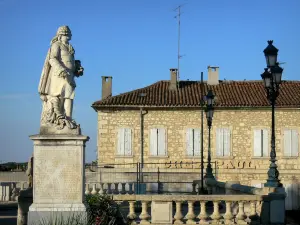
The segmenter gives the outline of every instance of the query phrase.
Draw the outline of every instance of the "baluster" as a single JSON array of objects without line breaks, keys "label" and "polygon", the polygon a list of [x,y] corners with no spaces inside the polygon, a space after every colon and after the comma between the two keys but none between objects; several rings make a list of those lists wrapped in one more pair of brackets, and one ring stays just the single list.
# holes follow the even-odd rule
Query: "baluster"
[{"label": "baluster", "polygon": [[196,216],[195,217],[194,210],[194,201],[188,201],[188,212],[186,216],[185,217],[187,220],[186,224],[196,224],[195,220],[194,220]]},{"label": "baluster", "polygon": [[234,223],[233,220],[233,215],[231,209],[231,201],[226,201],[226,212],[224,216],[225,222],[225,224],[230,224]]},{"label": "baluster", "polygon": [[126,187],[125,189],[126,183],[121,183],[122,188],[120,194],[126,194]]},{"label": "baluster", "polygon": [[89,185],[90,184],[86,183],[85,194],[87,195],[91,194],[90,190],[89,189]]},{"label": "baluster", "polygon": [[197,218],[201,219],[200,220],[199,224],[209,224],[208,219],[208,215],[206,211],[206,201],[201,201],[200,204],[200,209],[201,211]]},{"label": "baluster", "polygon": [[133,188],[133,183],[129,183],[129,189],[128,193],[131,194],[133,194],[134,193]]},{"label": "baluster", "polygon": [[107,183],[107,192],[105,193],[109,194],[112,194],[111,185],[111,183]]},{"label": "baluster", "polygon": [[192,194],[195,194],[193,195],[197,194],[196,190],[196,186],[197,184],[196,183],[192,183]]},{"label": "baluster", "polygon": [[250,206],[250,214],[249,219],[251,220],[251,224],[259,224],[259,217],[256,210],[256,201],[251,201]]},{"label": "baluster", "polygon": [[175,218],[174,224],[183,224],[182,220],[183,216],[181,210],[181,206],[182,202],[180,201],[176,201],[176,212],[174,216],[174,220]]},{"label": "baluster", "polygon": [[93,184],[93,188],[91,194],[95,195],[96,194],[97,194],[96,184]]},{"label": "baluster", "polygon": [[101,183],[100,182],[100,187],[99,194],[102,195],[104,194],[103,185],[105,184]]},{"label": "baluster", "polygon": [[147,220],[151,217],[150,216],[147,211],[147,204],[148,202],[146,201],[142,201],[142,211],[139,217],[141,220],[140,224],[149,224],[151,223]]},{"label": "baluster", "polygon": [[211,218],[213,219],[213,224],[217,224],[222,217],[219,212],[219,203],[218,201],[214,201],[213,203],[214,207],[214,210],[212,216],[211,214]]},{"label": "baluster", "polygon": [[16,201],[18,196],[18,191],[16,187],[14,189],[13,187],[11,198],[12,201]]},{"label": "baluster", "polygon": [[237,224],[247,224],[247,222],[245,222],[246,216],[244,210],[244,203],[245,202],[241,201],[237,204],[239,204],[239,210],[237,216],[236,215],[237,220]]},{"label": "baluster", "polygon": [[113,190],[113,194],[119,194],[119,190],[118,189],[119,183],[114,183],[115,187],[114,192]]},{"label": "baluster", "polygon": [[129,221],[129,224],[134,225],[132,224],[136,224],[135,220],[137,217],[135,213],[135,206],[134,208],[135,201],[129,201],[129,215],[128,213],[127,217]]}]

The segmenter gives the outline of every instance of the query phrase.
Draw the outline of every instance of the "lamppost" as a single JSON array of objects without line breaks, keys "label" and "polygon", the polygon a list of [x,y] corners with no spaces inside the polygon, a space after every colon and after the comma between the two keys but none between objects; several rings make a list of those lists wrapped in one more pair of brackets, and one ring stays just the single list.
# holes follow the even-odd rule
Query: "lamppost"
[{"label": "lamppost", "polygon": [[214,110],[213,103],[214,105],[214,97],[215,97],[212,91],[213,90],[209,90],[207,95],[206,98],[207,104],[205,112],[206,112],[207,123],[209,131],[208,136],[208,165],[207,165],[205,178],[210,178],[214,179],[213,172],[212,174],[211,157],[211,141],[210,143],[211,137],[210,138],[211,131],[212,121]]},{"label": "lamppost", "polygon": [[276,162],[275,135],[275,110],[276,98],[278,97],[283,69],[278,65],[277,59],[278,49],[272,45],[273,40],[268,41],[268,46],[264,50],[265,58],[266,56],[267,67],[264,72],[261,76],[264,82],[264,85],[267,93],[267,97],[272,107],[272,124],[271,141],[270,164],[268,172],[268,177],[267,181],[264,186],[267,187],[281,187],[282,185],[279,179],[279,172],[277,168]]}]

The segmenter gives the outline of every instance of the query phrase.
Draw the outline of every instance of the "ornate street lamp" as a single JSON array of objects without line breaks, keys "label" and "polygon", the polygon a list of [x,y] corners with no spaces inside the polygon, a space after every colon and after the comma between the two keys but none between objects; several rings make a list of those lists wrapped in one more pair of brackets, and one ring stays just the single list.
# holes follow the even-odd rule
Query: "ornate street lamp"
[{"label": "ornate street lamp", "polygon": [[205,178],[214,178],[212,171],[211,162],[211,145],[210,140],[211,140],[210,136],[211,132],[212,121],[214,110],[214,106],[213,108],[214,102],[214,97],[215,97],[212,91],[213,90],[209,90],[207,95],[206,98],[207,103],[206,110],[205,109],[206,114],[207,122],[209,130],[208,147],[208,165],[207,165]]},{"label": "ornate street lamp", "polygon": [[272,128],[271,141],[270,164],[268,172],[268,177],[267,181],[264,186],[267,187],[281,187],[282,185],[279,179],[279,172],[277,168],[276,162],[275,135],[275,106],[277,97],[278,97],[283,69],[278,65],[277,58],[278,49],[272,45],[273,41],[268,41],[268,47],[264,51],[267,63],[268,68],[265,68],[264,72],[261,76],[264,82],[264,85],[267,92],[267,97],[272,107]]},{"label": "ornate street lamp", "polygon": [[277,62],[277,58],[278,50],[277,48],[273,46],[273,40],[269,40],[268,42],[268,46],[264,49],[265,58],[266,58],[267,67],[269,68],[275,66],[276,62]]}]

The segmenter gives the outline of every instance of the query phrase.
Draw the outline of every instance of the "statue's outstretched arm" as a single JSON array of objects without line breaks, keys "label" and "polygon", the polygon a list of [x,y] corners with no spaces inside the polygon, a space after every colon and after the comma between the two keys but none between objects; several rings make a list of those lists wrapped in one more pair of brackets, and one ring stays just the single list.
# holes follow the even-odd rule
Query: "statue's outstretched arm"
[{"label": "statue's outstretched arm", "polygon": [[49,62],[52,68],[53,71],[54,69],[54,75],[59,76],[61,75],[61,73],[66,71],[66,70],[59,60],[60,50],[60,48],[58,44],[53,44],[51,47],[50,53]]}]

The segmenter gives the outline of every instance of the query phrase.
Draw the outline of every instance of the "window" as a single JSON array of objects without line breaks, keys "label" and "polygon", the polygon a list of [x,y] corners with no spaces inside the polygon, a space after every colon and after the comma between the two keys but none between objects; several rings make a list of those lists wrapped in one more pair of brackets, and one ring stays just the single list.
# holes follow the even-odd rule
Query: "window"
[{"label": "window", "polygon": [[268,134],[268,130],[266,129],[255,129],[254,132],[254,156],[257,157],[265,157],[269,156],[269,150],[268,146],[270,145],[269,140]]},{"label": "window", "polygon": [[150,130],[150,155],[155,156],[165,156],[166,154],[166,148],[165,133],[165,129],[161,128],[154,128]]},{"label": "window", "polygon": [[129,128],[120,128],[118,131],[118,142],[117,151],[117,155],[127,156],[131,156],[132,154],[132,130]]},{"label": "window", "polygon": [[186,130],[186,145],[187,155],[190,156],[200,156],[201,144],[200,146],[201,140],[200,129],[196,129],[190,128]]},{"label": "window", "polygon": [[230,129],[228,128],[217,128],[216,145],[216,153],[217,157],[230,156],[231,135]]},{"label": "window", "polygon": [[284,130],[284,156],[292,157],[293,156],[298,156],[298,131],[294,129],[288,129]]}]

